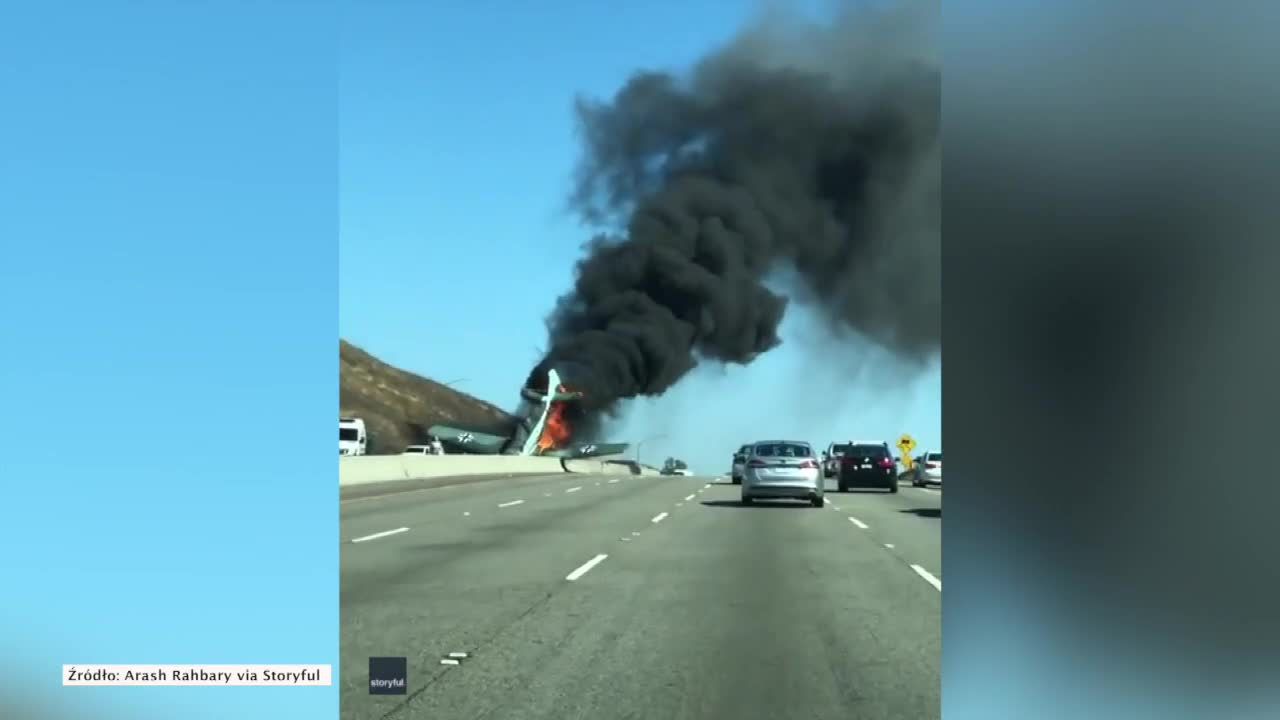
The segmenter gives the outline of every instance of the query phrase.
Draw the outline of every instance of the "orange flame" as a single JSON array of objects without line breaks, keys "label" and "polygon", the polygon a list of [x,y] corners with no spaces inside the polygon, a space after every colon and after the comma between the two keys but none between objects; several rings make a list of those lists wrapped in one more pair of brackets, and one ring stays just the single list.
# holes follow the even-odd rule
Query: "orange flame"
[{"label": "orange flame", "polygon": [[[566,416],[567,405],[562,402],[556,402],[551,405],[541,434],[537,443],[537,449],[541,452],[562,447],[568,442],[572,435],[572,428]],[[562,392],[568,391],[562,386],[558,389]]]}]

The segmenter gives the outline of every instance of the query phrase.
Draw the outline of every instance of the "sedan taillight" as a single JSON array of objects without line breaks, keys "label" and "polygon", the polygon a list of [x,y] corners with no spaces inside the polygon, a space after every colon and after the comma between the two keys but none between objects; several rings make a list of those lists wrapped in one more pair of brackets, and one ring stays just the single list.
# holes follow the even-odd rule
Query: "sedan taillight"
[{"label": "sedan taillight", "polygon": [[812,460],[805,460],[800,464],[800,468],[805,469],[814,469],[818,468],[818,464]]}]

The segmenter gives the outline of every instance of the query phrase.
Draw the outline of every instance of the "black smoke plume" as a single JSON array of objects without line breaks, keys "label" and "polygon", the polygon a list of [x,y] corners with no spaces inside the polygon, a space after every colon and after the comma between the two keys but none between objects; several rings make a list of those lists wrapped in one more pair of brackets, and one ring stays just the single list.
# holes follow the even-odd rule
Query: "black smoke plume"
[{"label": "black smoke plume", "polygon": [[935,1],[887,10],[849,10],[829,25],[800,27],[773,18],[698,64],[685,78],[651,71],[635,75],[609,103],[578,101],[578,113],[586,151],[571,206],[591,223],[608,228],[587,245],[572,291],[561,298],[549,319],[549,351],[529,375],[528,386],[543,389],[547,367],[555,367],[572,388],[587,393],[577,421],[580,436],[625,398],[663,393],[703,360],[743,364],[779,345],[778,329],[789,302],[764,284],[779,272],[788,272],[790,298],[817,308],[837,334],[853,332],[912,360],[935,354],[940,345],[939,134],[940,76],[929,37],[939,8]]}]

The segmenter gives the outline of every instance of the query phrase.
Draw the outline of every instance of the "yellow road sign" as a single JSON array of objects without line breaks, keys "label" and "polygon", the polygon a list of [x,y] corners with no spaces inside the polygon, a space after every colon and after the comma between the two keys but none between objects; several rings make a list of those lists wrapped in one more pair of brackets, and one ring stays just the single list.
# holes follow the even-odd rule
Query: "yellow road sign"
[{"label": "yellow road sign", "polygon": [[897,447],[901,452],[901,460],[904,470],[909,471],[913,469],[913,461],[911,457],[911,452],[915,449],[916,444],[913,438],[909,434],[904,434],[898,439]]}]

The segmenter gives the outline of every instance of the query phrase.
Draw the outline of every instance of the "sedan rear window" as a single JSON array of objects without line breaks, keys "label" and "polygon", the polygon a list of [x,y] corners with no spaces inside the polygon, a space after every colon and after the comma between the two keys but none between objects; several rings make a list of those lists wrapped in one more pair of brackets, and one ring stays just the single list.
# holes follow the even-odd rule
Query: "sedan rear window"
[{"label": "sedan rear window", "polygon": [[755,455],[763,457],[812,457],[812,450],[807,446],[798,444],[784,443],[777,443],[775,444],[763,444],[755,446]]},{"label": "sedan rear window", "polygon": [[926,455],[925,460],[927,462],[942,462],[942,453],[930,453]]},{"label": "sedan rear window", "polygon": [[889,457],[889,453],[883,446],[875,445],[852,445],[844,454],[866,458],[880,459]]}]

